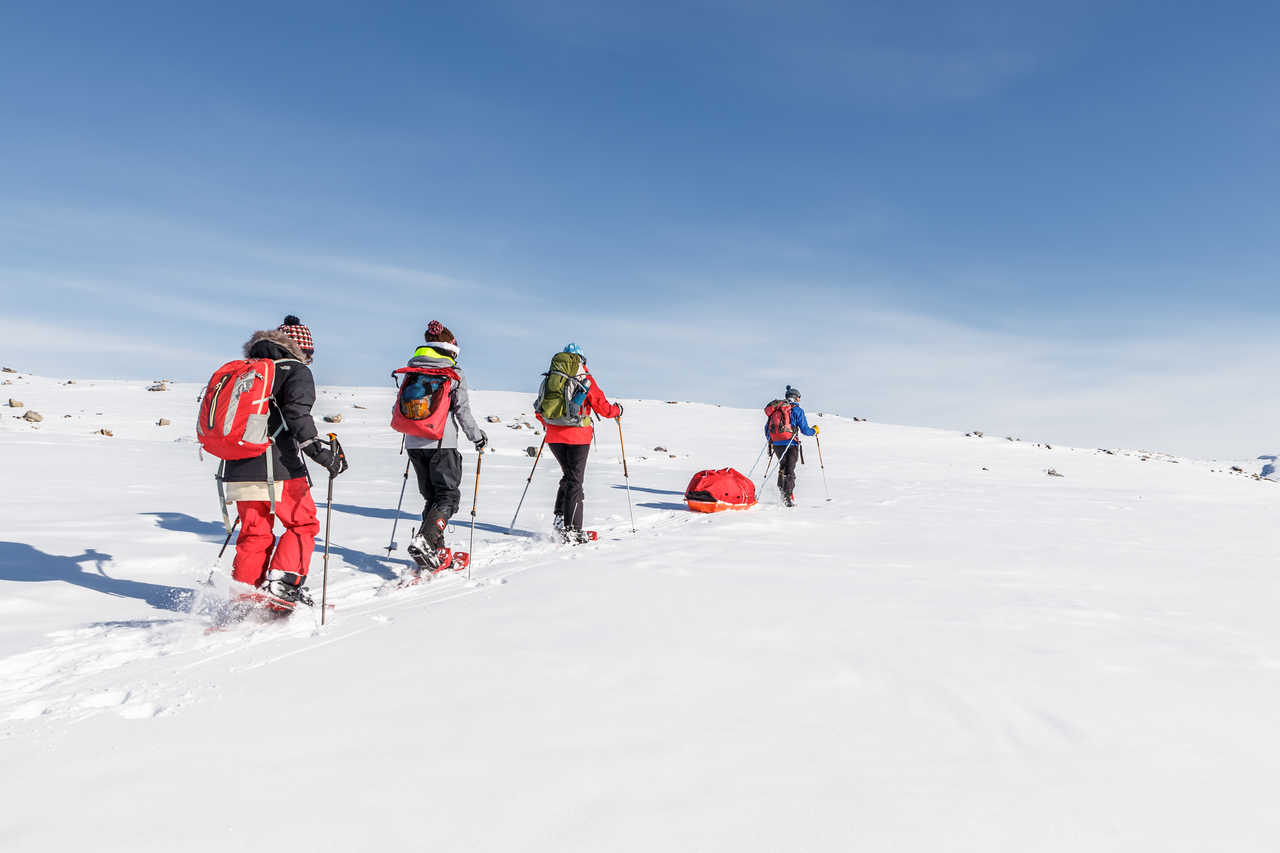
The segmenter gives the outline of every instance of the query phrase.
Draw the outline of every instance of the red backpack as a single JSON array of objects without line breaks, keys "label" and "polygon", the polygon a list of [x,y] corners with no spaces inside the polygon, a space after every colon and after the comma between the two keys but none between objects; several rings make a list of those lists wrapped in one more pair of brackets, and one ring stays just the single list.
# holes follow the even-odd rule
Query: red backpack
[{"label": "red backpack", "polygon": [[449,416],[452,390],[461,380],[456,371],[450,368],[436,368],[404,367],[393,371],[393,378],[400,373],[405,376],[399,383],[398,391],[392,414],[391,427],[400,433],[432,440],[442,440]]},{"label": "red backpack", "polygon": [[769,440],[774,443],[791,441],[795,437],[796,431],[792,424],[791,415],[794,404],[781,400],[774,400],[765,407],[764,411],[768,417],[767,428]]},{"label": "red backpack", "polygon": [[268,420],[275,375],[275,362],[267,358],[230,361],[213,374],[201,399],[196,432],[203,450],[223,460],[241,460],[259,456],[268,450],[274,437],[268,434]]}]

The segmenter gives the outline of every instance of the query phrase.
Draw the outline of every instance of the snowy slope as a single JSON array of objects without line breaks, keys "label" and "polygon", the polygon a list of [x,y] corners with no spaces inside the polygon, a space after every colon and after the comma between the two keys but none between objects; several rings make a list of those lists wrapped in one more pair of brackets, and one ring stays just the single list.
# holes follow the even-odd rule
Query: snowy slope
[{"label": "snowy slope", "polygon": [[[624,400],[637,533],[631,534],[615,427],[603,424],[588,474],[587,519],[603,532],[597,545],[565,550],[544,539],[556,478],[553,459],[542,460],[514,537],[505,534],[540,437],[506,425],[527,419],[529,394],[474,392],[477,416],[499,415],[483,465],[473,579],[451,576],[406,591],[377,595],[404,553],[383,560],[405,462],[386,423],[391,389],[323,388],[317,414],[338,413],[353,469],[336,482],[329,596],[337,606],[325,628],[301,611],[288,623],[205,635],[202,620],[185,612],[223,540],[209,461],[199,461],[189,430],[197,388],[186,384],[148,393],[147,383],[55,380],[5,374],[0,403],[12,395],[46,419],[0,418],[0,804],[0,837],[6,850],[843,850],[1275,850],[1280,828],[1269,785],[1280,765],[1273,720],[1280,694],[1280,631],[1273,569],[1275,484],[1228,472],[1227,466],[1133,452],[1115,454],[820,417],[832,501],[827,503],[811,443],[795,510],[781,509],[771,489],[754,511],[705,517],[684,511],[680,493],[694,470],[731,465],[747,471],[759,450],[760,413],[696,404]],[[465,505],[450,538],[465,543],[475,455],[466,453]],[[399,541],[422,504],[409,488]]]}]

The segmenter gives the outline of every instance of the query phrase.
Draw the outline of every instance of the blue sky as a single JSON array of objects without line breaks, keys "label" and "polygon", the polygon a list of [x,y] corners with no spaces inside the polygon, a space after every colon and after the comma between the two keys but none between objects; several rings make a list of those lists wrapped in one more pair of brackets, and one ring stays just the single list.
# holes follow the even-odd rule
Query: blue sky
[{"label": "blue sky", "polygon": [[813,407],[897,422],[1013,433],[1063,443],[1140,446],[1207,455],[1270,451],[1280,406],[1266,401],[1275,359],[1280,62],[1274,43],[1280,12],[1273,4],[1038,3],[823,3],[255,3],[2,4],[0,12],[0,260],[0,359],[36,373],[201,379],[253,330],[297,312],[317,334],[321,383],[379,384],[436,317],[458,332],[475,386],[532,389],[551,351],[573,338],[583,345],[609,394],[759,405],[790,381]]}]

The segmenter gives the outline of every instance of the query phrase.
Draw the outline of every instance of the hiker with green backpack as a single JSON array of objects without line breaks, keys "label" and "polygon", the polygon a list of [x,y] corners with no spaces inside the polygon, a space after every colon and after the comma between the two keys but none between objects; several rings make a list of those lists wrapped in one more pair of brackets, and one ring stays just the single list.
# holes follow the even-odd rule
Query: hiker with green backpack
[{"label": "hiker with green backpack", "polygon": [[594,434],[592,415],[607,418],[621,418],[623,408],[610,402],[588,370],[586,357],[577,343],[571,343],[553,357],[549,370],[544,376],[535,404],[535,413],[546,429],[546,443],[561,467],[562,473],[554,509],[554,528],[564,542],[578,545],[595,537],[582,529],[584,492],[583,484],[587,460]]}]

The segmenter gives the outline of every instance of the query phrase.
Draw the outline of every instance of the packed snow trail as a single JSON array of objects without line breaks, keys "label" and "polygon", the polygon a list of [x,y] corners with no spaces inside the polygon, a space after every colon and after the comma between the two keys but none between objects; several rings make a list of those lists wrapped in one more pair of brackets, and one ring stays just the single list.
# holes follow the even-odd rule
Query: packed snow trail
[{"label": "packed snow trail", "polygon": [[[472,579],[452,575],[380,597],[376,592],[405,562],[383,559],[403,472],[386,389],[323,389],[315,414],[343,414],[338,430],[353,466],[335,485],[329,597],[336,607],[323,631],[314,612],[210,635],[186,612],[223,539],[209,462],[185,439],[196,388],[147,393],[144,384],[25,379],[13,394],[47,416],[39,429],[9,417],[1,423],[0,647],[0,835],[7,850],[423,849],[448,850],[1271,850],[1280,831],[1268,784],[1280,767],[1272,710],[1280,699],[1280,630],[1275,619],[1273,484],[1230,473],[1229,466],[1136,453],[1111,454],[818,417],[833,501],[827,504],[815,459],[799,469],[798,508],[784,511],[768,486],[755,510],[707,516],[686,512],[680,493],[693,471],[732,464],[745,472],[760,450],[761,412],[624,400],[637,534],[631,535],[615,436],[602,429],[587,475],[587,517],[602,541],[573,549],[544,541],[558,471],[542,460],[515,537],[502,534],[528,474],[533,431],[504,426],[527,419],[530,394],[474,393],[476,415],[500,415],[484,465]],[[420,502],[409,490],[399,535],[402,547]],[[465,512],[449,536],[460,546],[469,534]]]}]

